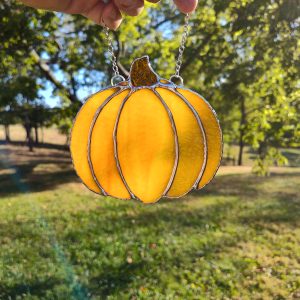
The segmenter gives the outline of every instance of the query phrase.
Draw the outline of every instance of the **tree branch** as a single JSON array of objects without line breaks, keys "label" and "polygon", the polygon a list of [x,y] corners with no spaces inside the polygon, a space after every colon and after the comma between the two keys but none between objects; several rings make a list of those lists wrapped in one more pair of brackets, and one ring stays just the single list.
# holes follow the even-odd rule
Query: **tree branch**
[{"label": "tree branch", "polygon": [[202,39],[202,44],[201,42],[199,46],[194,49],[192,54],[185,60],[181,67],[181,72],[183,72],[190,64],[194,62],[197,57],[198,57],[200,49],[206,44],[210,41],[212,35],[208,35],[203,41]]},{"label": "tree branch", "polygon": [[34,59],[46,78],[47,79],[54,84],[57,89],[63,92],[72,103],[80,102],[76,95],[71,90],[66,87],[59,81],[58,81],[48,65],[44,62],[42,60],[38,53],[34,50],[31,50],[30,54],[31,54]]},{"label": "tree branch", "polygon": [[181,14],[178,14],[174,15],[159,22],[153,26],[150,28],[152,29],[150,29],[143,34],[145,35],[150,34],[151,30],[157,30],[159,27],[168,22],[178,18],[178,16],[179,18]]}]

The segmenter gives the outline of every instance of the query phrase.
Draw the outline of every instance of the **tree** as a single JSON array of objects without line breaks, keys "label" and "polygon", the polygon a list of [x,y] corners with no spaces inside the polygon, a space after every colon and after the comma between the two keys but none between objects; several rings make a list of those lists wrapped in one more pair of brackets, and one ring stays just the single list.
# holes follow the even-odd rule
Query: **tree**
[{"label": "tree", "polygon": [[[257,154],[257,164],[263,170],[271,161],[284,162],[278,148],[299,145],[299,126],[296,119],[298,100],[299,81],[297,75],[299,71],[299,26],[300,4],[294,0],[214,0],[199,3],[197,11],[192,15],[190,33],[181,70],[187,86],[206,96],[218,113],[224,133],[224,143],[239,145],[238,164],[243,164],[244,145],[249,145]],[[0,37],[3,42],[0,46],[2,85],[21,76],[30,77],[35,83],[35,97],[27,97],[28,91],[19,84],[18,93],[35,102],[44,86],[51,84],[53,94],[60,96],[62,119],[62,126],[66,131],[83,100],[81,95],[93,92],[108,84],[112,75],[110,57],[106,50],[107,42],[101,28],[82,17],[51,13],[25,8],[13,0],[5,0],[0,5],[0,22],[6,30],[0,31]],[[183,15],[170,8],[169,3],[161,3],[158,10],[150,4],[139,18],[126,18],[119,31],[111,33],[113,38],[121,74],[127,76],[132,59],[146,54],[150,55],[153,66],[162,76],[167,78],[174,73],[175,61],[182,32]],[[1,108],[4,102],[6,90],[0,89]]]}]

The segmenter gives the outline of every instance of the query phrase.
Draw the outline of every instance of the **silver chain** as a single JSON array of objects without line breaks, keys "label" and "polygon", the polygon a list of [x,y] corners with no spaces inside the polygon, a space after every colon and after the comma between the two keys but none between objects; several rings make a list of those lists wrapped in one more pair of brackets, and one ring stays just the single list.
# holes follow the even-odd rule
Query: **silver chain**
[{"label": "silver chain", "polygon": [[190,14],[186,14],[185,18],[184,29],[182,36],[181,42],[180,44],[178,56],[176,62],[175,72],[175,76],[180,76],[180,71],[183,61],[183,54],[185,49],[185,45],[189,34],[189,24]]},{"label": "silver chain", "polygon": [[121,74],[120,76],[119,69],[117,63],[117,58],[114,52],[113,44],[112,39],[109,33],[109,29],[105,24],[104,27],[104,31],[106,38],[108,46],[108,51],[111,57],[112,65],[112,69],[114,73],[114,75],[111,79],[111,83],[113,86],[123,81],[125,81],[125,79]]},{"label": "silver chain", "polygon": [[[183,84],[183,80],[181,76],[180,75],[180,71],[183,61],[183,54],[185,49],[185,45],[189,34],[189,26],[190,14],[186,14],[185,18],[184,27],[184,28],[180,45],[179,50],[178,56],[176,61],[175,74],[171,76],[170,80],[175,83]],[[105,24],[104,27],[104,31],[106,38],[108,46],[108,51],[111,57],[112,65],[112,70],[113,68],[114,75],[111,80],[112,85],[114,85],[119,82],[121,81],[125,81],[124,77],[120,75],[119,70],[117,63],[117,58],[114,52],[113,43],[112,39],[109,33],[109,29]]]},{"label": "silver chain", "polygon": [[119,71],[117,63],[117,58],[114,52],[113,44],[112,39],[109,33],[109,29],[105,24],[103,29],[105,34],[108,46],[108,51],[111,57],[112,64],[112,68],[114,73],[114,76],[120,76]]}]

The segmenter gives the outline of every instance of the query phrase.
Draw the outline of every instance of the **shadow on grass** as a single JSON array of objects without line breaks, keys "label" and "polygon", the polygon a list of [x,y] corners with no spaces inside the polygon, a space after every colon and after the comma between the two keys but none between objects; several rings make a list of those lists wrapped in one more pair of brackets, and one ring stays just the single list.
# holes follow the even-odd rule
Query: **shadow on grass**
[{"label": "shadow on grass", "polygon": [[265,183],[270,182],[275,178],[282,178],[282,180],[288,182],[289,178],[300,177],[300,172],[287,173],[281,172],[283,173],[277,172],[278,173],[273,173],[268,177],[261,177],[251,174],[241,174],[216,176],[210,184],[206,186],[201,190],[192,192],[192,195],[197,196],[205,195],[226,196],[238,196],[242,198],[254,198],[262,194],[262,190],[257,186],[263,182]]},{"label": "shadow on grass", "polygon": [[80,182],[73,169],[69,169],[69,165],[64,165],[60,170],[53,172],[47,172],[43,173],[39,172],[35,174],[34,170],[38,165],[43,164],[44,167],[47,167],[47,164],[52,166],[53,162],[46,161],[42,160],[43,161],[37,161],[34,163],[21,165],[16,168],[10,168],[13,172],[8,175],[6,174],[0,175],[0,195],[3,196],[15,195],[20,193],[35,192],[51,190],[55,189],[57,185],[74,182]]},{"label": "shadow on grass", "polygon": [[[15,195],[21,193],[45,191],[55,189],[57,185],[73,182],[80,182],[74,171],[72,166],[69,152],[57,150],[48,153],[48,152],[31,153],[23,148],[16,147],[13,151],[5,149],[0,149],[0,176],[0,196],[6,196]],[[13,154],[13,158],[11,158],[10,154]]]},{"label": "shadow on grass", "polygon": [[265,228],[273,231],[272,224],[280,224],[284,223],[297,228],[300,223],[300,202],[299,195],[295,194],[288,194],[282,193],[277,195],[275,199],[270,203],[264,206],[257,209],[246,215],[240,217],[240,221],[258,229],[262,229]]},{"label": "shadow on grass", "polygon": [[[45,295],[45,291],[50,291],[56,286],[63,283],[62,282],[59,278],[48,278],[47,280],[43,281],[36,281],[33,283],[26,283],[28,284],[22,283],[18,284],[11,287],[0,287],[0,299],[17,299],[25,295],[29,296],[36,296],[41,297]],[[38,298],[41,299],[43,298]]]},{"label": "shadow on grass", "polygon": [[299,149],[285,149],[281,151],[283,156],[284,156],[288,159],[290,167],[299,167],[300,165],[300,153]]},{"label": "shadow on grass", "polygon": [[[47,149],[52,149],[63,150],[68,151],[69,150],[69,146],[67,145],[63,145],[48,143],[41,142],[37,144],[34,143],[33,146],[33,148],[38,148],[38,149],[42,148]],[[23,141],[11,141],[8,143],[4,140],[0,140],[0,145],[10,145],[19,146],[23,146],[27,147],[27,142]]]},{"label": "shadow on grass", "polygon": [[127,289],[134,281],[136,276],[143,273],[149,267],[150,267],[148,263],[139,261],[141,262],[127,264],[129,263],[124,263],[118,266],[114,267],[108,267],[100,271],[97,275],[92,277],[89,283],[88,291],[94,296],[99,296],[104,299],[114,293],[117,293]]}]

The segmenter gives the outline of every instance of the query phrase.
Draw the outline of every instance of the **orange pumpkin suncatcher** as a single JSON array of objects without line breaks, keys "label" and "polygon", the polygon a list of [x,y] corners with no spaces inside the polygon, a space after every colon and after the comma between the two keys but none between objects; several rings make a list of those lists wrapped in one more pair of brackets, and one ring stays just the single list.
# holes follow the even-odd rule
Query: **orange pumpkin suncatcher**
[{"label": "orange pumpkin suncatcher", "polygon": [[176,85],[170,81],[161,78],[151,69],[149,58],[145,56],[134,61],[132,65],[129,79],[118,84],[100,91],[89,98],[82,107],[76,117],[72,131],[70,148],[74,166],[78,175],[86,186],[95,193],[123,199],[139,199],[145,203],[153,203],[164,197],[175,198],[183,196],[193,189],[201,189],[213,178],[220,164],[222,151],[222,133],[215,112],[203,97],[192,91]]}]

